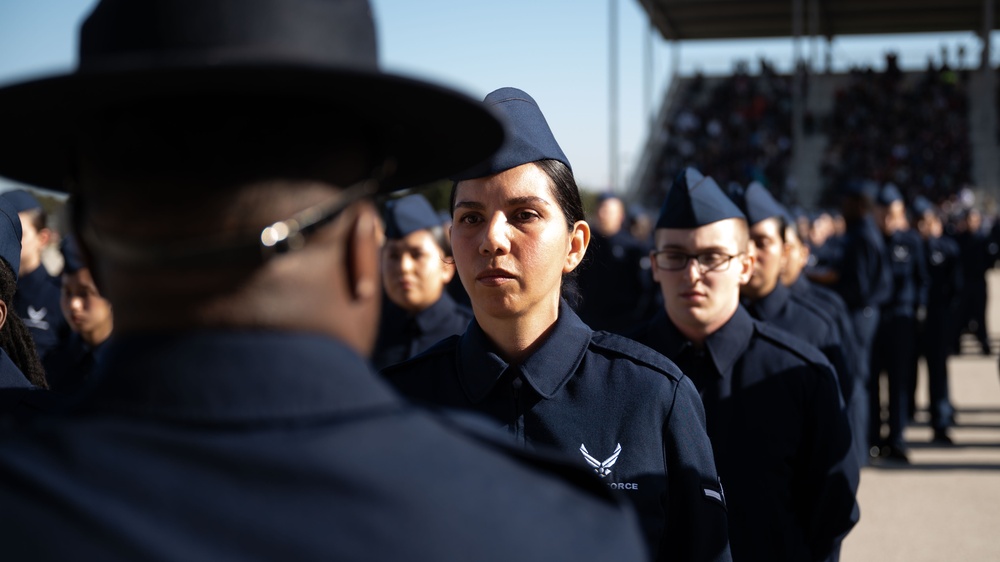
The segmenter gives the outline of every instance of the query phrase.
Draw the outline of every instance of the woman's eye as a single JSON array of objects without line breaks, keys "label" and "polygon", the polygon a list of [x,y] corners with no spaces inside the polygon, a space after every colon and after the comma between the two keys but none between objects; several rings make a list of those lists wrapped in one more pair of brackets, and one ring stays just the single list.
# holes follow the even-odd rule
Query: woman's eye
[{"label": "woman's eye", "polygon": [[467,214],[460,217],[458,222],[462,224],[468,224],[470,225],[478,223],[480,219],[477,215],[473,214]]},{"label": "woman's eye", "polygon": [[520,211],[515,214],[515,218],[520,221],[524,222],[525,221],[529,221],[538,218],[537,212],[529,211]]}]

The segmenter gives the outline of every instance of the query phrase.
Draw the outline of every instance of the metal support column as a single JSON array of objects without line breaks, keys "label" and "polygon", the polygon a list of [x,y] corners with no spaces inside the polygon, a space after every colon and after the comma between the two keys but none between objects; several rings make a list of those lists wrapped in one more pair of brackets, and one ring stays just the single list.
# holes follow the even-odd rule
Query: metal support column
[{"label": "metal support column", "polygon": [[618,41],[617,0],[609,0],[609,137],[609,182],[608,189],[613,192],[617,191],[619,178],[618,163],[619,165],[618,112]]}]

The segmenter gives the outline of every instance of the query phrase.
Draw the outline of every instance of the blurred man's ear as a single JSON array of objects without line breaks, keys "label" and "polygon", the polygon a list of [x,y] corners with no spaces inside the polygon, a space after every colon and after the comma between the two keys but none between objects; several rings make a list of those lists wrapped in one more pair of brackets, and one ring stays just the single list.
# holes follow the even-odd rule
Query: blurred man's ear
[{"label": "blurred man's ear", "polygon": [[51,230],[47,227],[41,229],[37,231],[37,238],[39,239],[40,245],[43,248],[49,244],[52,240],[53,234]]},{"label": "blurred man's ear", "polygon": [[360,205],[352,220],[347,247],[348,280],[352,298],[356,300],[363,300],[380,296],[380,266],[379,253],[381,246],[381,238],[378,219],[378,215],[370,205]]}]

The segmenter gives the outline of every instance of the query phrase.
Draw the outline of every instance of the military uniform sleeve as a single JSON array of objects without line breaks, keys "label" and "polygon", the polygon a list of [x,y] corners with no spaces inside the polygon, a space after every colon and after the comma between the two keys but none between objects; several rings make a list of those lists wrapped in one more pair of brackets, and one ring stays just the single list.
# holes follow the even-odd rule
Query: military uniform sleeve
[{"label": "military uniform sleeve", "polygon": [[918,236],[914,234],[915,243],[914,246],[916,271],[915,272],[915,282],[917,286],[917,307],[922,308],[927,306],[930,283],[930,276],[924,251],[924,246]]},{"label": "military uniform sleeve", "polygon": [[810,426],[803,438],[807,445],[803,450],[807,458],[799,459],[807,465],[802,472],[806,481],[801,494],[796,494],[803,521],[807,522],[806,537],[815,560],[826,559],[859,519],[859,512],[856,495],[860,474],[857,457],[851,453],[851,434],[845,412],[841,405],[835,381],[830,373],[826,372],[817,377],[811,400],[807,401],[806,420]]},{"label": "military uniform sleeve", "polygon": [[704,409],[699,395],[690,379],[682,377],[674,387],[674,396],[664,427],[664,453],[667,466],[671,467],[668,473],[668,496],[664,510],[668,517],[660,551],[660,559],[692,561],[728,561],[732,559],[729,548],[727,514],[723,489],[716,469],[713,450],[707,434]]}]

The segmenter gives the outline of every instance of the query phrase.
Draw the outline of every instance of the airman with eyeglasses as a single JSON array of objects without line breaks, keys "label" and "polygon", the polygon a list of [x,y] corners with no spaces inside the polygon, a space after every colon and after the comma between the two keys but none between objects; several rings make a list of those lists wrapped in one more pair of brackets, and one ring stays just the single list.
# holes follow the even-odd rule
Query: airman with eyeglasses
[{"label": "airman with eyeglasses", "polygon": [[[700,391],[721,480],[725,481],[733,559],[766,560],[826,560],[836,553],[841,540],[857,521],[855,494],[859,476],[857,457],[851,451],[851,434],[832,367],[819,350],[795,335],[754,318],[740,303],[741,289],[749,283],[757,266],[758,249],[751,245],[748,217],[711,179],[690,168],[678,176],[669,191],[654,232],[653,275],[660,287],[665,311],[632,337],[673,360]],[[781,499],[797,497],[795,508]]]}]

